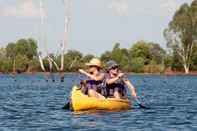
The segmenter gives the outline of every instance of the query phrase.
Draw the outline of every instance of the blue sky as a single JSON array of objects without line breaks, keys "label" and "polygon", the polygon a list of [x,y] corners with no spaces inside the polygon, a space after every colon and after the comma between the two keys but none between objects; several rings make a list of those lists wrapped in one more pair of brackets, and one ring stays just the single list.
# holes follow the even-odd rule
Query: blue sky
[{"label": "blue sky", "polygon": [[[79,50],[85,54],[90,53],[98,55],[107,50],[111,50],[115,42],[121,43],[121,47],[130,47],[135,42],[139,40],[143,40],[157,42],[163,47],[165,47],[165,41],[163,37],[163,31],[167,26],[173,15],[180,5],[186,2],[191,4],[192,0],[71,0],[70,9],[69,43],[66,48]],[[46,47],[49,52],[58,53],[59,46],[64,34],[64,5],[63,0],[43,0],[44,10],[41,10],[45,16],[45,24],[41,28],[40,22],[39,0],[0,0],[0,47],[4,46],[9,42],[15,41],[20,38],[26,38],[31,37],[38,40],[39,50],[45,52]],[[47,42],[47,47],[44,46],[43,42]]]}]

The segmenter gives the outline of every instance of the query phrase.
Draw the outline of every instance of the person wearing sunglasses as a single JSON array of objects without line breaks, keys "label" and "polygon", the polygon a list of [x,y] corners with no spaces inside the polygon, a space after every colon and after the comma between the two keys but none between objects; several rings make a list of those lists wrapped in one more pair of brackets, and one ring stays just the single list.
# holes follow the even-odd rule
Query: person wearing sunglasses
[{"label": "person wearing sunglasses", "polygon": [[86,67],[87,65],[88,67],[87,71],[83,70],[84,69],[79,69],[79,72],[84,75],[88,77],[88,80],[85,80],[85,84],[83,84],[82,91],[85,95],[86,94],[91,97],[95,97],[100,99],[104,99],[106,98],[102,95],[102,91],[103,92],[101,88],[100,88],[103,82],[105,74],[101,72],[102,65],[100,60],[96,58],[94,58],[88,63],[86,63]]},{"label": "person wearing sunglasses", "polygon": [[106,79],[106,84],[107,96],[109,97],[113,97],[119,99],[128,97],[125,95],[127,95],[126,90],[126,88],[127,86],[130,91],[132,97],[133,96],[135,100],[137,97],[134,86],[131,83],[128,79],[124,78],[125,74],[121,72],[121,71],[118,64],[115,61],[111,60],[106,63],[107,70]]}]

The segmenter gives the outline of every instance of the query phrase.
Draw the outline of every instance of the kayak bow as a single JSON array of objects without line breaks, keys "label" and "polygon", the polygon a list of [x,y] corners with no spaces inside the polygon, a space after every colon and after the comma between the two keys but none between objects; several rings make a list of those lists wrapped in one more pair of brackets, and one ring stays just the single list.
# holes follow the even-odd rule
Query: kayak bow
[{"label": "kayak bow", "polygon": [[79,111],[96,110],[106,110],[110,111],[117,110],[125,110],[130,108],[131,106],[131,105],[128,99],[123,99],[107,98],[102,100],[94,97],[90,97],[82,93],[80,89],[76,86],[74,86],[71,93],[71,102],[72,110],[75,111]]}]

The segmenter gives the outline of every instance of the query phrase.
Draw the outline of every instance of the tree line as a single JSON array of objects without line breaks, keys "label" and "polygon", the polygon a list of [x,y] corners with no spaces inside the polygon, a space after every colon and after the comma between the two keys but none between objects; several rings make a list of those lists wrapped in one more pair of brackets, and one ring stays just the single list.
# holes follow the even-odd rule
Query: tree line
[{"label": "tree line", "polygon": [[[125,48],[120,47],[121,43],[115,43],[113,49],[105,52],[99,56],[103,63],[107,61],[112,59],[118,62],[123,70],[127,72],[144,73],[162,73],[169,69],[173,71],[183,71],[188,74],[190,70],[197,71],[197,0],[194,0],[190,5],[185,3],[176,11],[172,19],[169,23],[168,27],[165,29],[163,34],[166,40],[167,49],[162,48],[158,43],[144,41],[142,40],[133,43],[131,47]],[[0,72],[42,72],[39,61],[38,54],[38,48],[36,40],[30,38],[28,39],[20,39],[14,43],[15,42],[8,43],[5,48],[0,48]],[[85,63],[95,56],[91,54],[84,55],[80,51],[74,50],[68,50],[64,55],[64,72],[74,72],[81,68],[85,68]],[[52,59],[58,64],[62,63],[61,62],[61,55],[49,54]],[[43,62],[48,72],[50,67],[47,57],[43,58]],[[52,71],[57,72],[56,68],[53,65]]]}]

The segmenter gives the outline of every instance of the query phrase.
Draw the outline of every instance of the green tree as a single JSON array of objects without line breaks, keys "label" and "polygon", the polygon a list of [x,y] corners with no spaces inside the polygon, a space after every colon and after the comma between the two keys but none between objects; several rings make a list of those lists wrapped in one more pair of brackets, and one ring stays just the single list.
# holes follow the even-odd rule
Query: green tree
[{"label": "green tree", "polygon": [[3,59],[7,58],[6,57],[6,49],[4,48],[0,48],[0,60]]},{"label": "green tree", "polygon": [[[11,62],[5,63],[5,65],[13,63],[12,64],[12,69],[14,73],[15,71],[15,61],[17,53],[16,48],[16,44],[14,43],[8,43],[8,45],[6,47],[6,54],[9,60],[13,61]],[[6,66],[4,69],[7,67],[8,67],[10,66]]]},{"label": "green tree", "polygon": [[64,58],[65,62],[65,70],[68,71],[76,71],[80,68],[84,66],[84,63],[82,63],[83,55],[81,52],[74,50],[70,50],[65,54]]},{"label": "green tree", "polygon": [[173,60],[173,56],[170,54],[166,54],[164,58],[164,62],[165,68],[173,67],[172,66]]},{"label": "green tree", "polygon": [[143,68],[145,63],[144,58],[140,57],[134,57],[131,62],[131,71],[137,73],[143,72]]},{"label": "green tree", "polygon": [[113,48],[112,52],[111,53],[111,59],[116,61],[118,64],[119,62],[119,64],[123,70],[127,70],[128,72],[129,68],[128,65],[130,64],[129,61],[130,63],[129,54],[128,50],[124,48],[120,48],[120,44],[118,43],[116,43]]},{"label": "green tree", "polygon": [[103,61],[105,63],[113,58],[112,57],[112,56],[110,51],[107,51],[103,53],[100,58],[102,62]]},{"label": "green tree", "polygon": [[191,60],[192,61],[191,64],[191,69],[197,71],[197,45],[195,46],[194,46],[193,50],[193,54]]},{"label": "green tree", "polygon": [[180,71],[184,68],[182,68],[182,63],[180,57],[179,59],[179,54],[177,52],[173,52],[172,59],[172,66],[171,64],[172,70],[179,71]]},{"label": "green tree", "polygon": [[6,54],[8,58],[13,59],[15,58],[16,54],[16,50],[15,45],[16,47],[15,43],[8,43],[8,45],[6,47]]},{"label": "green tree", "polygon": [[147,43],[144,41],[139,41],[137,42],[131,47],[130,52],[131,60],[131,62],[133,58],[137,58],[139,57],[143,59],[144,59],[144,64],[147,65],[149,64],[152,58],[151,59],[150,49],[148,43]]},{"label": "green tree", "polygon": [[12,60],[10,59],[3,58],[5,59],[0,59],[0,72],[2,72],[7,73],[12,71]]},{"label": "green tree", "polygon": [[34,56],[37,56],[37,45],[36,41],[30,38],[31,39],[21,39],[17,41],[15,47],[17,55],[18,54],[27,56],[29,60],[33,59]]},{"label": "green tree", "polygon": [[83,63],[87,63],[88,62],[93,58],[95,57],[95,56],[91,54],[88,54],[86,55],[82,58],[83,62]]},{"label": "green tree", "polygon": [[[37,47],[38,49],[36,41],[30,38],[28,39],[20,39],[15,43],[8,43],[8,45],[6,47],[6,56],[13,62],[10,62],[14,65],[12,65],[14,73],[16,68],[21,71],[24,70],[24,62],[27,67],[32,63],[27,64],[27,62],[28,62],[34,59],[35,57],[36,59],[37,53]],[[26,60],[25,62],[21,60]],[[19,67],[16,67],[17,66]]]},{"label": "green tree", "polygon": [[37,58],[35,58],[31,60],[28,62],[28,67],[27,71],[30,72],[37,72],[35,71],[40,72],[42,71],[42,70],[40,66],[40,64]]},{"label": "green tree", "polygon": [[172,50],[177,53],[180,60],[185,70],[185,73],[189,73],[189,71],[191,63],[191,58],[193,54],[193,48],[196,43],[197,37],[197,0],[194,0],[191,5],[185,4],[184,4],[178,9],[174,15],[172,20],[169,24],[168,28],[164,30],[164,35],[167,41],[167,46]]},{"label": "green tree", "polygon": [[34,57],[36,57],[38,53],[37,50],[38,48],[37,43],[34,39],[30,38],[27,40],[28,44],[27,42],[28,47],[27,56],[31,61]]},{"label": "green tree", "polygon": [[23,55],[27,56],[28,47],[28,43],[26,39],[21,39],[17,41],[15,45],[15,48],[17,55]]},{"label": "green tree", "polygon": [[16,57],[16,71],[21,72],[23,72],[27,71],[27,70],[29,66],[29,58],[28,60],[27,56],[22,55],[18,54]]},{"label": "green tree", "polygon": [[158,44],[154,43],[150,42],[152,43],[149,43],[149,49],[152,60],[153,61],[157,64],[163,64],[166,53],[164,49]]}]

